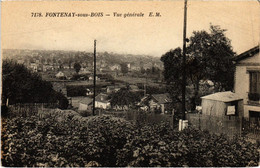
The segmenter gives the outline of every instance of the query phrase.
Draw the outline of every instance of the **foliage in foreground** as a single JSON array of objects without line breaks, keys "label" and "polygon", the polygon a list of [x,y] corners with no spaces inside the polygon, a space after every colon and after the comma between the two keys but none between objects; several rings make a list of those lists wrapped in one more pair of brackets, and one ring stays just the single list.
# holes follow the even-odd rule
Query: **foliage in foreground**
[{"label": "foliage in foreground", "polygon": [[71,111],[56,111],[42,114],[40,118],[35,116],[27,118],[21,118],[5,119],[3,123],[3,141],[4,157],[2,161],[3,166],[56,166],[60,167],[67,166],[185,166],[239,166],[243,167],[248,165],[253,166],[257,166],[258,158],[257,146],[248,142],[241,138],[236,138],[233,140],[229,140],[224,136],[211,135],[209,133],[190,128],[180,132],[171,129],[167,123],[162,123],[154,125],[146,125],[142,127],[138,127],[130,122],[110,116],[82,117],[75,112]]}]

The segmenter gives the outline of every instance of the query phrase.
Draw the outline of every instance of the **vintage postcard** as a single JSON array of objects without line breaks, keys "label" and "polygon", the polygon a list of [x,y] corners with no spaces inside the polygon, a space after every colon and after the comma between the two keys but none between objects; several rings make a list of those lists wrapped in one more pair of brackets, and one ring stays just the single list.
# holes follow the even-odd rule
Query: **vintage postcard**
[{"label": "vintage postcard", "polygon": [[1,166],[6,167],[157,167],[260,167],[260,62],[259,48],[260,28],[260,1],[214,1],[192,0],[136,1],[6,1],[1,1]]}]

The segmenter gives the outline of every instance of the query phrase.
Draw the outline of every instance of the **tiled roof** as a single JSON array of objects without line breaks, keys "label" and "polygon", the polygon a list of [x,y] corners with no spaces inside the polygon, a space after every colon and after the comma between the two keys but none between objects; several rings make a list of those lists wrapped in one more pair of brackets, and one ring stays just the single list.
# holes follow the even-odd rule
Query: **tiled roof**
[{"label": "tiled roof", "polygon": [[84,97],[78,102],[84,104],[85,104],[89,105],[88,104],[92,103],[92,101],[93,99],[88,97]]},{"label": "tiled roof", "polygon": [[104,103],[109,102],[109,99],[107,94],[100,93],[97,97],[96,95],[95,101],[102,102],[106,102]]},{"label": "tiled roof", "polygon": [[259,46],[254,46],[256,47],[252,48],[249,50],[243,53],[242,53],[239,55],[235,57],[234,56],[234,61],[238,62],[239,61],[249,57],[251,57],[258,53],[259,53]]},{"label": "tiled roof", "polygon": [[164,93],[166,94],[153,94],[151,95],[154,100],[159,104],[163,104],[172,102],[172,101],[168,93]]}]

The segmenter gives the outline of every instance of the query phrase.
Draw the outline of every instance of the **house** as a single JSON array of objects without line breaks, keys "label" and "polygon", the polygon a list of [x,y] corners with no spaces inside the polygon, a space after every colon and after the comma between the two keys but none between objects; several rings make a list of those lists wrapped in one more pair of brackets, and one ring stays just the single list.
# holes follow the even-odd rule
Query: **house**
[{"label": "house", "polygon": [[111,106],[109,100],[109,98],[107,94],[100,93],[97,97],[96,95],[95,102],[95,107],[98,108],[105,109],[109,109]]},{"label": "house", "polygon": [[[91,76],[88,78],[90,81],[93,81],[94,78]],[[100,77],[99,79],[97,75],[96,78],[96,80],[99,81],[100,79]]]},{"label": "house", "polygon": [[30,69],[34,70],[33,71],[33,72],[37,72],[38,70],[38,65],[35,63],[31,63],[30,65]]},{"label": "house", "polygon": [[63,67],[65,69],[70,69],[70,66],[68,64],[64,64]]},{"label": "house", "polygon": [[91,89],[87,88],[86,91],[86,95],[88,96],[92,96],[94,93]]},{"label": "house", "polygon": [[54,67],[51,65],[43,65],[43,71],[45,72],[49,70],[54,70]]},{"label": "house", "polygon": [[111,70],[110,69],[106,67],[103,67],[98,70],[103,73],[111,72]]},{"label": "house", "polygon": [[88,74],[88,75],[92,73],[86,68],[81,68],[81,70],[79,72],[80,75],[83,75]]},{"label": "house", "polygon": [[[92,99],[88,97],[83,96],[80,96],[76,97],[70,97],[71,99],[71,103],[74,108],[78,108],[79,110],[79,108],[84,109],[85,107],[84,105],[86,105],[90,106],[90,99],[92,102]],[[83,105],[83,106],[81,105],[81,108],[80,105],[80,104],[84,104]]]},{"label": "house", "polygon": [[163,93],[165,94],[157,94],[147,95],[142,98],[140,103],[138,103],[138,106],[140,106],[140,109],[147,111],[148,107],[152,112],[158,112],[163,114],[170,113],[172,110],[170,106],[171,106],[172,99],[171,99],[169,94],[167,93]]},{"label": "house", "polygon": [[145,111],[148,111],[149,109],[149,105],[150,95],[146,95],[142,98],[141,98],[140,102],[139,102],[136,104],[138,108],[139,107],[141,110]]},{"label": "house", "polygon": [[127,67],[129,71],[131,68],[131,63],[127,63]]},{"label": "house", "polygon": [[170,112],[170,104],[172,101],[169,94],[167,93],[163,93],[165,94],[152,94],[151,96],[151,100],[149,102],[150,109],[160,109],[161,113],[166,113]]},{"label": "house", "polygon": [[93,102],[91,98],[86,97],[86,98],[83,99],[79,101],[79,106],[78,110],[81,111],[88,111],[86,110],[90,111],[93,105],[92,106],[92,102]]},{"label": "house", "polygon": [[136,65],[132,65],[131,67],[131,71],[140,71],[141,69],[141,67]]},{"label": "house", "polygon": [[66,78],[64,73],[60,71],[54,76],[57,78]]},{"label": "house", "polygon": [[129,90],[133,92],[137,92],[141,90],[137,87],[139,86],[133,85],[129,85]]},{"label": "house", "polygon": [[260,120],[260,63],[259,46],[257,46],[253,48],[237,56],[236,56],[234,60],[236,64],[234,89],[236,93],[244,99],[243,101],[244,107],[244,117],[247,118],[256,120]]},{"label": "house", "polygon": [[110,69],[113,71],[120,71],[121,70],[121,66],[119,64],[115,64],[112,66],[110,66]]},{"label": "house", "polygon": [[36,64],[40,65],[38,64],[40,64],[40,60],[38,59],[35,60]]},{"label": "house", "polygon": [[106,90],[108,94],[111,93],[119,91],[121,88],[118,86],[108,86],[107,85]]},{"label": "house", "polygon": [[101,59],[101,63],[100,67],[103,68],[107,67],[107,65],[108,65],[106,61],[102,60]]},{"label": "house", "polygon": [[119,111],[117,110],[121,111],[125,111],[129,110],[129,106],[125,105],[114,105],[113,108],[114,110]]},{"label": "house", "polygon": [[153,67],[153,63],[149,62],[143,65],[143,69],[148,70],[146,69],[151,69]]},{"label": "house", "polygon": [[242,117],[243,115],[243,98],[237,94],[230,91],[226,91],[228,92],[220,92],[216,93],[201,97],[202,101],[202,105],[201,103],[202,109],[202,113],[203,115],[218,116],[226,116],[230,115]]}]

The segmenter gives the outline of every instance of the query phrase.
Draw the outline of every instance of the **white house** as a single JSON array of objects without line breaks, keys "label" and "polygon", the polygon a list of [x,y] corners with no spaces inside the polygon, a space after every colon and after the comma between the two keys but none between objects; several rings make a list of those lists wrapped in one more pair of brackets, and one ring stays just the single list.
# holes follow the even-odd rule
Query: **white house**
[{"label": "white house", "polygon": [[105,109],[109,109],[111,107],[108,96],[107,94],[100,93],[97,97],[96,95],[95,102],[95,107],[98,108]]},{"label": "white house", "polygon": [[119,64],[115,64],[109,68],[113,71],[120,71],[121,70],[121,66]]},{"label": "white house", "polygon": [[64,78],[65,76],[66,75],[62,72],[60,71],[55,75],[57,79],[58,78]]},{"label": "white house", "polygon": [[[89,78],[90,81],[93,81],[94,78],[91,76]],[[97,77],[99,76],[96,76],[96,80],[99,81],[101,79]]]},{"label": "white house", "polygon": [[235,82],[234,86],[235,92],[243,98],[244,110],[244,117],[252,119],[254,118],[255,119],[260,120],[260,63],[259,46],[257,46],[239,55],[235,58],[236,65],[235,78]]}]

